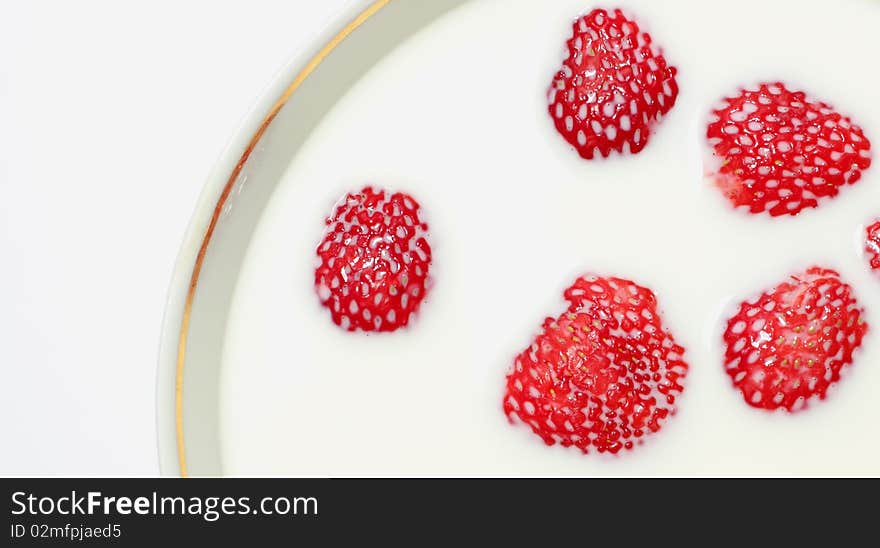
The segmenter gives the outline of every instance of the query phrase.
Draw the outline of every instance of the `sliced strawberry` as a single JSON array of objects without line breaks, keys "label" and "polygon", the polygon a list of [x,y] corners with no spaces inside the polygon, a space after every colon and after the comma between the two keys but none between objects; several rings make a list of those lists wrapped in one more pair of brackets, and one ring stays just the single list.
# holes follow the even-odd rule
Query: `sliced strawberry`
[{"label": "sliced strawberry", "polygon": [[795,215],[804,209],[817,207],[821,198],[836,196],[841,187],[857,182],[871,163],[870,143],[860,127],[825,103],[811,100],[802,91],[790,91],[782,82],[760,84],[756,89],[743,89],[737,96],[723,99],[724,106],[714,111],[706,136],[713,151],[713,158],[706,172],[735,207],[747,207],[751,213],[767,212],[772,216]]},{"label": "sliced strawberry", "polygon": [[315,286],[322,304],[329,309],[334,323],[350,331],[393,331],[408,324],[410,318],[418,309],[428,290],[431,249],[426,238],[428,227],[420,218],[420,205],[410,196],[399,192],[392,194],[368,186],[358,193],[349,194],[339,203],[333,216],[326,220],[327,230],[316,251],[321,261],[315,272]]},{"label": "sliced strawberry", "polygon": [[880,218],[866,227],[865,251],[869,260],[870,268],[875,271],[880,269]]},{"label": "sliced strawberry", "polygon": [[631,449],[648,434],[659,430],[664,420],[674,413],[675,398],[683,389],[682,382],[689,368],[682,358],[684,350],[663,327],[653,291],[627,280],[611,277],[587,276],[579,279],[564,292],[569,309],[557,318],[547,318],[534,342],[517,357],[507,377],[503,408],[511,422],[518,418],[525,423],[549,445],[575,446],[586,454],[590,446],[601,452],[617,453],[622,449]]},{"label": "sliced strawberry", "polygon": [[802,274],[795,275],[755,299],[741,303],[738,312],[728,320],[723,339],[726,345],[725,364],[727,372],[747,403],[755,407],[771,410],[782,408],[792,411],[801,409],[813,398],[824,399],[829,386],[839,380],[841,367],[852,363],[854,350],[859,347],[868,327],[863,318],[863,311],[853,295],[851,287],[843,282],[837,272],[813,266]]},{"label": "sliced strawberry", "polygon": [[593,159],[597,152],[606,158],[612,151],[638,153],[645,147],[655,124],[672,108],[677,98],[676,69],[668,65],[660,50],[654,46],[650,35],[641,31],[637,22],[624,16],[620,10],[609,13],[603,9],[595,9],[574,22],[572,36],[567,42],[568,56],[553,80],[548,93],[550,114],[560,134],[586,159]]}]

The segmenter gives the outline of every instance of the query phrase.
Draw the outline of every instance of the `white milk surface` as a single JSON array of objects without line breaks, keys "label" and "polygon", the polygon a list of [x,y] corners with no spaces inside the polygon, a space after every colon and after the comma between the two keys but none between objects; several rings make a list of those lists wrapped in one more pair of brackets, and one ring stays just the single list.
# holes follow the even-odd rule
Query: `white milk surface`
[{"label": "white milk surface", "polygon": [[[290,165],[255,234],[235,296],[224,349],[221,421],[225,472],[264,475],[723,475],[880,474],[880,278],[870,275],[858,241],[867,220],[880,213],[880,157],[857,185],[795,218],[772,218],[735,211],[701,175],[705,120],[713,103],[742,84],[779,79],[831,104],[861,124],[876,149],[880,146],[880,73],[872,68],[880,51],[880,1],[741,0],[729,2],[622,0],[615,3],[634,14],[679,71],[680,96],[642,154],[585,162],[557,135],[546,109],[546,90],[557,67],[574,18],[595,6],[587,0],[475,0],[450,13],[397,48],[352,89],[329,114]],[[586,271],[626,277],[655,290],[667,325],[685,349],[690,370],[676,416],[642,445],[615,457],[547,446],[523,425],[511,426],[502,412],[503,377],[514,356],[529,344],[545,316],[561,312],[563,289]],[[854,288],[872,327],[855,362],[826,399],[797,414],[770,413],[747,406],[723,369],[720,339],[725,310],[813,264],[837,269]],[[334,326],[313,290],[314,250],[332,206],[343,194],[369,183],[409,192],[420,201],[430,226],[434,285],[414,325],[392,334],[349,334]]]}]

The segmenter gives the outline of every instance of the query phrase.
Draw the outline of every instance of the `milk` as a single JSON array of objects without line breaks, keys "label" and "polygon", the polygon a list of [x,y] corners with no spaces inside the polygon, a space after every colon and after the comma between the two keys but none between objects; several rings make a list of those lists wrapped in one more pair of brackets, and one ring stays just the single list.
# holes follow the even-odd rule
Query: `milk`
[{"label": "milk", "polygon": [[[714,2],[629,0],[614,3],[634,15],[678,70],[679,98],[640,154],[590,162],[580,159],[555,130],[546,109],[546,91],[560,63],[573,19],[595,6],[585,1],[475,0],[450,13],[397,48],[350,90],[319,126],[285,173],[256,231],[241,273],[224,342],[221,422],[225,473],[270,475],[517,475],[880,474],[880,279],[869,272],[861,250],[864,224],[880,213],[880,160],[840,196],[794,218],[772,218],[736,211],[703,176],[705,124],[712,106],[743,84],[776,79],[832,104],[862,126],[876,149],[880,144],[879,75],[873,68],[880,4],[869,1],[739,0],[733,10]],[[585,272],[626,277],[655,291],[666,324],[683,347],[690,369],[676,415],[642,445],[615,457],[546,445],[523,425],[511,426],[501,410],[505,373],[515,355],[529,344],[545,316],[561,312],[563,289]],[[724,371],[721,332],[739,302],[814,264],[836,269],[854,288],[871,328],[853,364],[827,397],[800,414],[772,413],[748,407]],[[433,250],[433,287],[409,328],[390,334],[350,334],[334,326],[314,290],[315,249],[335,201],[368,183],[411,193],[422,205]]]}]

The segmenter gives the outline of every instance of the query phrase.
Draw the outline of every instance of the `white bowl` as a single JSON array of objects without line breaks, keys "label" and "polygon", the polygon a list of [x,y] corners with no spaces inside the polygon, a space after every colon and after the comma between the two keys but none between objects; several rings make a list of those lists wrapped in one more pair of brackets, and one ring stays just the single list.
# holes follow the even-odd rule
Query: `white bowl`
[{"label": "white bowl", "polygon": [[[271,474],[348,475],[395,474],[570,475],[878,473],[880,446],[876,426],[880,410],[873,402],[880,389],[880,368],[873,367],[878,345],[867,339],[853,371],[830,399],[797,417],[770,415],[746,406],[724,373],[718,350],[718,327],[725,306],[775,282],[808,261],[827,261],[854,285],[872,324],[880,328],[880,291],[851,242],[869,216],[879,214],[878,165],[834,201],[792,219],[762,220],[728,210],[719,193],[701,180],[700,149],[702,122],[714,100],[750,78],[789,78],[859,120],[875,143],[880,139],[880,115],[873,102],[879,79],[856,60],[834,59],[826,40],[758,47],[750,39],[769,36],[767,22],[749,18],[760,9],[783,17],[796,2],[746,0],[725,18],[731,32],[754,32],[756,36],[728,36],[702,23],[718,20],[715,3],[628,1],[679,70],[680,99],[640,155],[593,163],[581,161],[553,130],[543,99],[572,18],[592,6],[579,0],[540,3],[451,0],[363,0],[343,12],[309,50],[282,70],[242,125],[208,179],[184,241],[170,291],[161,344],[157,400],[161,471],[168,475]],[[691,370],[678,415],[644,446],[614,460],[545,446],[526,429],[507,426],[500,408],[500,391],[510,358],[523,348],[573,277],[588,270],[633,278],[654,288],[675,337],[687,347]],[[437,284],[409,332],[368,339],[340,333],[318,305],[308,278],[321,218],[343,191],[368,182],[392,186],[415,185],[432,228]],[[414,366],[438,370],[436,383],[426,387],[424,370],[400,379],[401,406],[419,407],[411,382],[425,387],[424,403],[435,433],[413,432],[418,422],[395,415],[399,406],[382,400],[367,408],[301,408],[286,400],[311,388],[293,349],[264,342],[288,339],[305,345],[314,336],[338,360],[359,361],[350,374],[368,390],[372,371],[390,380],[399,360],[411,354]],[[847,41],[861,55],[870,55],[872,17],[858,17],[877,6],[853,0],[838,7],[852,32]],[[250,297],[262,306],[277,298],[279,310],[302,308],[316,327],[296,332],[283,314],[243,323]],[[827,4],[799,3],[797,24],[817,23]],[[633,211],[641,220],[612,238],[603,230]],[[378,101],[377,73],[389,76],[388,92],[398,103]],[[434,87],[424,104],[400,91]],[[364,80],[370,80],[368,99],[350,102]],[[273,271],[271,288],[260,288],[258,272]],[[399,420],[401,432],[384,432],[376,425]],[[265,244],[265,232],[280,228],[274,248]],[[470,118],[456,119],[453,105],[467,106]],[[455,406],[444,425],[436,406]],[[309,461],[296,462],[296,448],[310,449]],[[343,118],[356,105],[375,112]],[[288,182],[290,165],[297,165],[295,193]],[[664,184],[677,194],[674,203],[664,203]],[[447,377],[442,364],[467,364]],[[471,197],[458,203],[445,185]],[[279,225],[279,214],[298,218]],[[489,138],[502,131],[503,146]],[[494,218],[481,220],[488,204]],[[455,428],[470,420],[466,434]],[[425,28],[442,24],[442,34]]]}]

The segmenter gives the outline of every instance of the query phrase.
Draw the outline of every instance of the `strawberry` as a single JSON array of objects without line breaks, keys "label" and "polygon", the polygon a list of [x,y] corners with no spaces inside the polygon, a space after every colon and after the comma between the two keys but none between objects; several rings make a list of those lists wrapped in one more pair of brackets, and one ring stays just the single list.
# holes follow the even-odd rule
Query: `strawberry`
[{"label": "strawberry", "polygon": [[684,350],[663,327],[654,292],[625,279],[592,275],[580,278],[565,291],[568,309],[557,318],[547,318],[539,335],[516,359],[507,375],[503,409],[511,423],[518,417],[549,445],[575,446],[586,454],[591,445],[599,452],[617,453],[622,449],[631,449],[647,435],[660,429],[664,420],[674,413],[675,398],[683,389],[682,382],[689,368],[682,358]]},{"label": "strawberry", "polygon": [[334,323],[349,331],[393,331],[407,325],[412,314],[416,313],[428,290],[431,249],[426,238],[428,226],[420,217],[420,205],[410,196],[399,192],[392,194],[368,186],[359,192],[349,194],[337,205],[334,215],[326,220],[327,230],[316,251],[321,262],[315,272],[315,287],[322,304],[329,309]]},{"label": "strawberry", "polygon": [[852,363],[854,350],[859,347],[868,327],[863,318],[863,311],[853,295],[851,287],[842,281],[837,271],[813,267],[800,274],[795,275],[754,299],[741,303],[738,312],[728,320],[723,339],[726,346],[725,363],[726,371],[749,405],[768,410],[782,408],[793,411],[804,408],[811,398],[824,399],[829,386],[839,380],[842,367]]},{"label": "strawberry", "polygon": [[572,37],[567,41],[568,55],[552,82],[548,94],[550,114],[559,133],[586,159],[593,159],[596,152],[607,158],[612,151],[638,153],[647,145],[653,126],[674,106],[678,93],[675,68],[668,65],[660,50],[653,46],[651,35],[640,31],[638,23],[616,10],[612,14],[603,9],[596,9],[574,21]]},{"label": "strawberry", "polygon": [[880,219],[876,220],[866,227],[865,251],[868,257],[870,266],[873,271],[880,270]]},{"label": "strawberry", "polygon": [[713,153],[712,165],[707,168],[708,175],[735,207],[747,207],[751,213],[768,212],[771,216],[796,215],[804,209],[817,207],[821,198],[836,196],[842,186],[858,182],[863,171],[870,166],[870,143],[860,127],[825,103],[811,100],[802,91],[790,91],[782,82],[760,84],[756,89],[743,89],[737,96],[724,99],[722,107],[715,110],[707,129],[707,137]]}]

